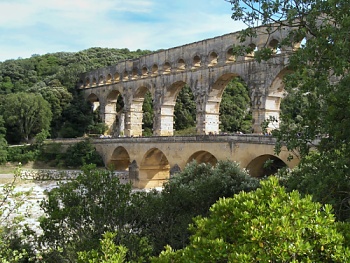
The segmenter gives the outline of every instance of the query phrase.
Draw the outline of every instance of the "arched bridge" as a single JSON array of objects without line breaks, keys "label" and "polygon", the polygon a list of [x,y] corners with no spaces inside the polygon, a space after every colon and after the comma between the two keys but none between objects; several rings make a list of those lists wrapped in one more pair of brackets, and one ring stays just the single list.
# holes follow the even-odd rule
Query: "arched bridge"
[{"label": "arched bridge", "polygon": [[[174,108],[177,96],[184,85],[188,85],[193,93],[196,104],[196,131],[198,135],[211,134],[219,134],[220,115],[219,108],[223,92],[229,81],[236,77],[240,77],[248,85],[251,102],[250,110],[253,116],[253,133],[260,133],[263,121],[271,116],[279,117],[281,99],[284,95],[282,79],[287,72],[288,58],[293,49],[298,47],[301,43],[296,42],[293,48],[280,47],[279,43],[288,34],[288,29],[274,30],[268,35],[262,28],[261,33],[254,37],[250,38],[244,43],[239,43],[237,32],[149,54],[136,59],[123,61],[109,67],[96,70],[82,74],[78,87],[86,99],[99,106],[101,119],[110,127],[108,133],[112,135],[142,136],[143,115],[142,108],[146,92],[150,92],[152,96],[154,116],[153,129],[153,136],[171,136],[174,132]],[[233,46],[242,44],[257,49],[267,46],[273,50],[274,55],[270,60],[259,63],[252,59],[254,52],[245,56],[233,56]],[[125,104],[123,110],[119,112],[116,107],[117,99],[121,96]]]},{"label": "arched bridge", "polygon": [[[289,152],[283,149],[279,156],[275,156],[274,149],[275,140],[271,136],[251,135],[227,135],[223,136],[215,135],[204,135],[202,136],[191,136],[181,137],[176,136],[166,137],[141,137],[127,138],[123,137],[117,138],[95,139],[92,141],[96,149],[103,157],[106,166],[112,166],[117,170],[129,170],[129,176],[135,187],[142,188],[147,188],[160,186],[173,174],[183,169],[190,162],[194,160],[200,163],[210,163],[214,165],[220,160],[229,160],[238,162],[242,168],[248,169],[251,175],[255,177],[259,177],[271,174],[278,168],[285,166],[292,168],[299,162],[297,158],[288,161]],[[57,143],[61,143],[65,148],[78,140],[56,140]],[[266,160],[272,160],[274,169],[264,167]]]}]

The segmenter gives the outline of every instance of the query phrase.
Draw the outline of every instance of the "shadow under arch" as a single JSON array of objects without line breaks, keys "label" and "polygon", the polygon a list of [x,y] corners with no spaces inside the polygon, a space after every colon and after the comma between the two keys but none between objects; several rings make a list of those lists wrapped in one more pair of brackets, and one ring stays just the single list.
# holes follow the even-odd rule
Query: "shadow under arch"
[{"label": "shadow under arch", "polygon": [[100,105],[100,101],[97,95],[93,93],[92,93],[87,97],[87,101],[89,101],[92,105],[92,112],[94,112]]},{"label": "shadow under arch", "polygon": [[106,103],[104,111],[105,115],[105,117],[104,121],[108,128],[107,134],[114,136],[118,136],[119,134],[124,132],[124,116],[122,116],[124,105],[124,100],[122,94],[117,90],[113,90],[107,95],[106,99]]},{"label": "shadow under arch", "polygon": [[160,149],[156,148],[152,148],[146,152],[139,167],[139,177],[138,188],[149,188],[162,186],[164,182],[168,180],[170,176],[170,165],[168,160],[164,153]]},{"label": "shadow under arch", "polygon": [[129,154],[125,148],[121,146],[118,146],[113,152],[110,160],[107,164],[107,166],[113,169],[113,170],[122,171],[128,170],[130,163],[130,158]]},{"label": "shadow under arch", "polygon": [[193,161],[196,161],[198,164],[203,163],[210,164],[213,166],[215,166],[216,165],[218,161],[216,157],[209,152],[207,151],[199,151],[194,153],[188,158],[187,164]]},{"label": "shadow under arch", "polygon": [[287,167],[287,165],[284,161],[277,157],[273,155],[267,154],[256,157],[248,165],[246,169],[247,169],[252,177],[254,177],[261,178],[265,176],[269,176],[274,174],[280,169],[284,167]]}]

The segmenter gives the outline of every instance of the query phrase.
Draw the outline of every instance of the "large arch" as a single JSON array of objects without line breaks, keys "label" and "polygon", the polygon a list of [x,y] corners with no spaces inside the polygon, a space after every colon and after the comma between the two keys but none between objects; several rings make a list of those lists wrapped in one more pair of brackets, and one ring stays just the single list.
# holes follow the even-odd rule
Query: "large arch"
[{"label": "large arch", "polygon": [[130,123],[130,127],[128,127],[128,129],[133,132],[127,135],[132,136],[142,136],[143,134],[142,123],[143,125],[143,105],[145,98],[147,92],[150,92],[150,87],[145,85],[138,88],[133,95],[131,102],[129,115],[130,117],[131,118],[127,121]]},{"label": "large arch", "polygon": [[203,163],[212,164],[210,165],[214,166],[216,165],[218,161],[216,157],[214,155],[207,151],[201,150],[203,151],[198,151],[192,154],[189,158],[187,162],[187,164],[193,161],[196,161],[198,164]]},{"label": "large arch", "polygon": [[286,68],[279,72],[279,73],[275,78],[271,84],[268,90],[268,93],[265,102],[265,119],[269,119],[273,118],[277,121],[270,122],[267,128],[268,131],[279,128],[279,120],[280,110],[281,100],[286,96],[286,92],[285,92],[283,80],[285,76],[286,75],[292,72]]},{"label": "large arch", "polygon": [[167,88],[166,92],[163,98],[163,102],[161,105],[159,120],[160,124],[160,130],[156,131],[157,135],[164,136],[172,136],[174,133],[174,110],[176,102],[176,99],[181,90],[186,84],[186,82],[182,81],[175,81],[171,86]]},{"label": "large arch", "polygon": [[271,175],[275,174],[280,168],[287,167],[287,164],[278,157],[273,155],[267,154],[263,155],[261,155],[257,157],[250,162],[246,168],[249,172],[252,177],[256,177],[260,178]]},{"label": "large arch", "polygon": [[114,136],[119,136],[119,135],[124,133],[124,117],[123,110],[124,104],[122,94],[117,90],[112,90],[107,96],[106,100],[106,104],[104,108],[104,119],[105,123],[108,127],[107,134]]},{"label": "large arch", "polygon": [[162,186],[164,182],[168,180],[170,175],[170,165],[168,160],[164,153],[160,149],[156,148],[151,148],[153,149],[148,150],[144,156],[140,165],[139,170],[139,177],[138,188],[146,188],[157,187]]},{"label": "large arch", "polygon": [[91,93],[87,98],[87,100],[93,105],[91,106],[92,108],[93,113],[100,105],[100,101],[97,95],[93,93]]},{"label": "large arch", "polygon": [[130,164],[130,158],[129,154],[125,148],[121,146],[118,146],[113,152],[111,158],[107,164],[107,166],[113,169],[113,170],[122,171],[128,170],[128,168]]},{"label": "large arch", "polygon": [[[223,94],[228,84],[234,79],[239,77],[239,75],[235,73],[226,73],[219,76],[214,83],[210,88],[207,99],[205,103],[204,116],[204,120],[203,129],[205,134],[220,134],[220,129],[219,127],[220,123],[220,102],[221,104]],[[200,126],[200,122],[196,125]]]}]

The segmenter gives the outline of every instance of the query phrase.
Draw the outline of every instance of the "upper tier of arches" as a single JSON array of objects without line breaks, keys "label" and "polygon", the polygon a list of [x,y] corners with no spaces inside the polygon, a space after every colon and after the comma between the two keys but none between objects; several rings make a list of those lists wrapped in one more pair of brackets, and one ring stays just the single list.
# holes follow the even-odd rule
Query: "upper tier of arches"
[{"label": "upper tier of arches", "polygon": [[[250,38],[243,43],[239,43],[237,32],[177,47],[157,52],[135,59],[122,61],[110,67],[99,69],[83,74],[78,85],[79,89],[90,88],[141,79],[155,77],[161,75],[173,74],[205,68],[220,66],[231,63],[237,63],[252,59],[256,51],[263,47],[267,47],[272,49],[275,55],[282,55],[292,50],[291,48],[287,48],[279,45],[288,32],[288,30],[279,30],[270,35],[261,34],[254,38]],[[243,45],[253,47],[253,51],[245,56],[235,56],[233,50],[233,45]],[[300,41],[293,46],[298,47]]]}]

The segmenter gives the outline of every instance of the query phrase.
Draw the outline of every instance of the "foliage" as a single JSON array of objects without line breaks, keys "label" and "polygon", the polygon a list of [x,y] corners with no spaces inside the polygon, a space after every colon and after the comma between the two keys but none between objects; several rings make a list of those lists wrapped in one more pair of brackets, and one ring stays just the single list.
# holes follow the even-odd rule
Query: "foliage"
[{"label": "foliage", "polygon": [[51,261],[60,262],[68,260],[76,262],[77,252],[82,251],[87,251],[98,248],[100,239],[105,232],[118,232],[121,236],[127,229],[126,220],[128,217],[128,203],[130,202],[131,188],[131,184],[121,184],[118,178],[110,171],[94,169],[94,166],[90,166],[83,167],[83,172],[75,180],[65,183],[60,183],[59,187],[49,191],[46,199],[42,201],[41,206],[45,213],[45,217],[41,218],[40,224],[43,231],[42,242],[42,246],[51,248],[52,252],[43,256]]},{"label": "foliage", "polygon": [[6,135],[6,128],[4,126],[4,121],[2,116],[0,114],[0,164],[5,163],[7,160],[7,142],[5,137]]},{"label": "foliage", "polygon": [[[1,188],[0,197],[0,254],[1,262],[12,262],[16,263],[25,262],[30,262],[29,257],[34,257],[33,247],[28,242],[31,235],[33,235],[33,231],[25,224],[22,223],[27,213],[23,208],[26,199],[30,193],[30,191],[19,191],[15,189],[16,181],[18,181],[20,174],[20,170],[16,168],[14,179],[9,183],[4,184]],[[21,208],[22,212],[19,212]]]},{"label": "foliage", "polygon": [[148,90],[145,95],[144,102],[142,107],[143,115],[143,136],[151,136],[153,133],[153,121],[154,123],[153,117],[154,119],[153,105],[152,96],[150,92]]},{"label": "foliage", "polygon": [[143,236],[147,237],[153,248],[153,255],[158,254],[167,243],[176,249],[183,248],[188,242],[188,238],[190,234],[187,229],[188,225],[192,222],[192,218],[199,215],[206,216],[211,205],[215,203],[220,197],[229,197],[241,191],[250,191],[256,189],[259,185],[259,181],[255,178],[250,177],[246,171],[240,169],[237,163],[226,161],[221,161],[214,168],[209,164],[197,164],[194,162],[190,164],[181,172],[170,179],[161,192],[156,191],[152,191],[148,193],[140,194],[140,197],[135,196],[133,203],[135,207],[135,212],[138,216],[133,229]]},{"label": "foliage", "polygon": [[[348,171],[346,168],[347,162],[342,158],[343,152],[334,152],[333,156],[316,152],[313,152],[302,160],[298,167],[297,167],[292,170],[279,171],[280,182],[285,186],[288,191],[297,190],[304,195],[312,195],[313,200],[325,204],[332,204],[336,218],[340,221],[348,221],[350,218],[350,179]],[[333,173],[329,173],[330,168]],[[338,159],[338,161],[333,161]]]},{"label": "foliage", "polygon": [[[322,203],[328,202],[334,205],[337,218],[341,220],[347,220],[349,216],[344,207],[344,201],[349,199],[348,175],[350,174],[350,161],[348,157],[350,153],[350,110],[349,89],[350,47],[349,30],[350,20],[348,0],[316,1],[312,0],[300,1],[292,0],[273,1],[261,0],[257,1],[249,0],[231,0],[233,13],[232,19],[245,21],[249,27],[239,36],[242,41],[255,36],[257,32],[256,25],[265,25],[267,30],[259,26],[259,33],[271,34],[280,29],[286,33],[277,46],[283,50],[296,50],[289,54],[288,73],[284,80],[285,88],[288,94],[280,116],[279,128],[273,131],[273,135],[277,138],[276,152],[281,151],[282,146],[286,146],[288,150],[297,152],[301,160],[307,158],[294,173],[302,181],[296,182],[291,178],[289,183],[304,193],[310,193],[314,194],[314,199]],[[255,52],[257,60],[268,59],[273,55],[267,47]],[[235,48],[238,55],[248,51],[245,46]],[[319,156],[312,155],[307,157],[311,148],[319,152]],[[331,192],[327,194],[325,189],[329,182],[335,183],[330,185]]]},{"label": "foliage", "polygon": [[7,129],[7,139],[11,142],[18,142],[23,141],[27,142],[42,130],[44,129],[48,130],[52,116],[49,103],[39,95],[28,93],[17,93],[8,95],[3,99],[1,107],[2,114],[5,121],[5,126]]},{"label": "foliage", "polygon": [[78,262],[85,263],[87,262],[92,263],[121,263],[125,262],[126,252],[127,254],[127,249],[124,247],[120,245],[121,246],[116,246],[113,241],[116,235],[115,233],[107,232],[103,234],[103,239],[100,241],[101,251],[93,250],[86,252],[78,252]]},{"label": "foliage", "polygon": [[283,187],[279,186],[276,178],[272,177],[261,183],[261,188],[249,193],[243,191],[231,198],[222,198],[210,208],[210,215],[206,217],[197,217],[194,223],[190,228],[193,234],[189,245],[185,248],[174,252],[169,248],[158,257],[152,262],[347,262],[350,257],[350,251],[344,245],[344,237],[337,231],[337,227],[329,205],[322,206],[318,203],[312,202],[310,195],[302,198],[296,190],[288,194]]},{"label": "foliage", "polygon": [[220,105],[220,130],[223,132],[236,132],[251,133],[252,120],[252,116],[249,111],[250,103],[250,99],[247,85],[245,85],[243,81],[238,78],[236,78],[229,82],[229,84],[225,88]]},{"label": "foliage", "polygon": [[178,95],[176,99],[176,103],[174,109],[174,129],[176,130],[180,130],[187,129],[187,128],[195,126],[196,122],[196,105],[194,100],[194,96],[189,86],[185,85],[181,90]]},{"label": "foliage", "polygon": [[80,142],[79,142],[70,146],[69,146],[64,155],[64,157],[65,163],[67,167],[78,167],[82,166],[86,164],[94,164],[98,166],[102,166],[104,165],[102,157],[100,156],[94,147],[90,140],[85,140]]}]

